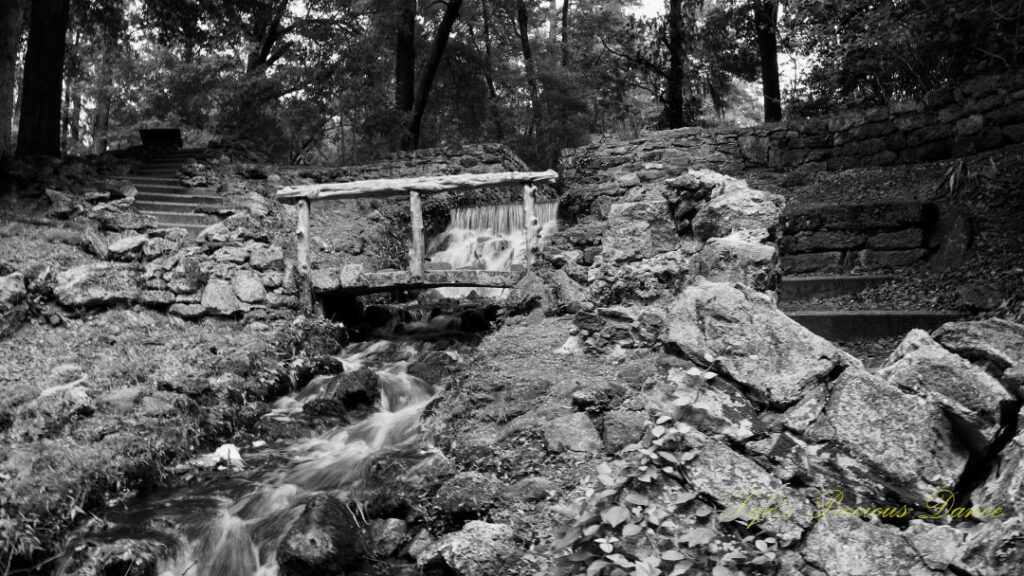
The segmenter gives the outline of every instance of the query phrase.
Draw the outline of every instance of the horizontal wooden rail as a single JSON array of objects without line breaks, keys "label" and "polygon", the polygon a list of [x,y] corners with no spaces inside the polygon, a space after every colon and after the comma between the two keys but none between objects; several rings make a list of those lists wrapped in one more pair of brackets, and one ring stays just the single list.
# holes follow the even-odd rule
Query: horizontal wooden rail
[{"label": "horizontal wooden rail", "polygon": [[549,170],[544,172],[512,172],[452,175],[444,176],[370,180],[340,183],[330,183],[285,187],[277,192],[277,200],[284,202],[310,200],[381,198],[408,196],[411,191],[425,195],[445,192],[471,190],[509,185],[546,184],[554,184],[558,178],[557,172]]}]

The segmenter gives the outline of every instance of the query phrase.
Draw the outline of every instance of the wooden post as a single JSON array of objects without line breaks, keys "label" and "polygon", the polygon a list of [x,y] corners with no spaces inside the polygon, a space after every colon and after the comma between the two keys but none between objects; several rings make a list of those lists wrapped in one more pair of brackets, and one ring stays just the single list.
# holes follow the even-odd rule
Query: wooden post
[{"label": "wooden post", "polygon": [[411,224],[412,234],[412,242],[410,253],[409,270],[413,277],[422,277],[424,270],[425,244],[424,240],[422,206],[420,193],[416,191],[410,191],[410,197]]},{"label": "wooden post", "polygon": [[526,267],[529,271],[535,260],[539,247],[539,221],[536,215],[536,187],[532,184],[526,184],[523,188],[523,201],[525,214],[526,234]]},{"label": "wooden post", "polygon": [[298,211],[296,238],[297,242],[297,265],[299,289],[300,308],[303,314],[312,314],[313,304],[311,278],[311,270],[309,250],[309,231],[310,201],[304,198],[299,200],[297,207]]}]

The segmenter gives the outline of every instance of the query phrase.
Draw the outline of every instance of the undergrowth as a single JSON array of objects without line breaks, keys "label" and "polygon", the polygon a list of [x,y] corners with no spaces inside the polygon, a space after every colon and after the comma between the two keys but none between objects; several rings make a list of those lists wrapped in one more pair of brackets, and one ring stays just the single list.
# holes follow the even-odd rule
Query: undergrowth
[{"label": "undergrowth", "polygon": [[[685,435],[689,430],[688,425],[676,421],[671,414],[661,413],[648,423],[643,440],[622,449],[617,459],[597,465],[597,487],[589,488],[577,502],[576,515],[553,545],[554,551],[570,551],[556,560],[555,575],[562,576],[678,576],[690,575],[735,576],[739,574],[773,573],[778,563],[778,541],[773,537],[758,537],[704,501],[699,494],[689,488],[686,474],[688,463],[697,457],[698,451],[686,448]],[[702,382],[717,377],[713,371],[693,368],[687,372],[689,378]],[[686,404],[676,391],[675,405]]]}]

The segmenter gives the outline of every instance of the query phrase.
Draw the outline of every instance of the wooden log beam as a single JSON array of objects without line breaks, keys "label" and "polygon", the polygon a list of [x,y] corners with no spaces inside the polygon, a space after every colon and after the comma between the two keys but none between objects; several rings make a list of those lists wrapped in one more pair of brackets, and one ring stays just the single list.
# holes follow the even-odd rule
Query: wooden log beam
[{"label": "wooden log beam", "polygon": [[409,192],[411,217],[411,227],[412,239],[410,251],[409,269],[413,277],[417,277],[422,276],[424,269],[425,247],[421,196],[419,192],[415,191]]},{"label": "wooden log beam", "polygon": [[526,184],[523,188],[523,202],[524,206],[526,230],[526,252],[525,259],[527,269],[531,269],[535,260],[539,247],[539,221],[536,214],[536,186],[532,184]]},{"label": "wooden log beam", "polygon": [[553,169],[543,172],[514,172],[450,175],[444,176],[370,180],[340,183],[330,183],[285,187],[277,192],[277,200],[284,202],[297,201],[301,199],[316,200],[402,197],[413,191],[423,194],[433,194],[445,192],[473,190],[498,186],[535,184],[554,184],[559,176]]},{"label": "wooden log beam", "polygon": [[426,270],[419,276],[415,276],[409,271],[364,272],[356,265],[347,267],[313,270],[312,279],[314,290],[318,293],[349,294],[363,294],[376,292],[418,290],[436,287],[475,287],[512,288],[523,277],[524,271],[442,270]]},{"label": "wooden log beam", "polygon": [[307,315],[312,313],[312,297],[311,270],[309,246],[309,229],[310,203],[308,199],[303,199],[298,202],[297,229],[296,233],[297,251],[297,267],[299,287],[300,310]]}]

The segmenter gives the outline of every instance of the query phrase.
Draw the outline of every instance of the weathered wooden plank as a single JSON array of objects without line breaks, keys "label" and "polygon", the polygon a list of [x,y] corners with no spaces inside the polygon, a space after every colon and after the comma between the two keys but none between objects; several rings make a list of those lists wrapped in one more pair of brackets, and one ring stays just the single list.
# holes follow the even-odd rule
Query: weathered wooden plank
[{"label": "weathered wooden plank", "polygon": [[415,276],[409,271],[363,272],[358,265],[312,271],[313,290],[319,293],[363,294],[375,292],[415,290],[449,286],[454,287],[478,287],[511,288],[523,277],[524,271],[438,270],[426,270],[419,276]]},{"label": "weathered wooden plank", "polygon": [[539,246],[539,221],[536,214],[536,186],[532,184],[526,184],[523,188],[523,199],[525,215],[526,232],[526,253],[525,258],[527,269],[532,268]]},{"label": "weathered wooden plank", "polygon": [[330,183],[285,187],[277,192],[277,200],[285,202],[306,198],[310,200],[377,198],[402,197],[413,191],[423,194],[432,194],[453,191],[469,190],[508,185],[541,184],[554,184],[559,176],[553,169],[543,172],[513,172],[453,175],[428,177],[368,180],[340,183]]},{"label": "weathered wooden plank", "polygon": [[296,239],[297,245],[297,267],[299,286],[300,307],[303,313],[310,314],[312,310],[312,291],[310,275],[311,268],[309,246],[309,229],[310,203],[308,199],[303,199],[298,202]]},{"label": "weathered wooden plank", "polygon": [[425,253],[425,242],[424,238],[422,206],[420,193],[416,191],[409,192],[410,203],[412,240],[410,250],[409,269],[413,276],[419,276],[423,274]]}]

